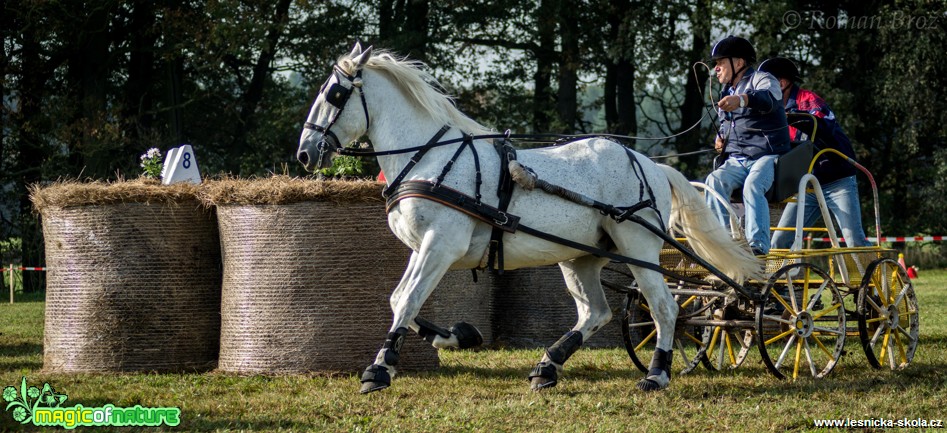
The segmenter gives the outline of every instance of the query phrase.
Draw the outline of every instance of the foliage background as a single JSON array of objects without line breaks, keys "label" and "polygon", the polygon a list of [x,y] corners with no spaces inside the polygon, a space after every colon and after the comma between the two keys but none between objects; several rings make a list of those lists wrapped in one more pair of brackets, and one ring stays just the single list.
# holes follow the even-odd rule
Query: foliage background
[{"label": "foliage background", "polygon": [[[706,115],[708,73],[693,63],[707,58],[713,42],[730,33],[749,37],[763,58],[781,54],[798,60],[809,87],[827,99],[854,142],[861,162],[872,170],[881,192],[882,226],[889,234],[944,234],[947,228],[945,190],[947,175],[947,101],[942,93],[947,81],[947,4],[943,0],[867,1],[748,0],[743,2],[603,0],[568,1],[562,0],[275,0],[137,0],[1,0],[0,5],[0,120],[0,241],[18,237],[15,250],[0,251],[29,265],[43,264],[41,231],[26,194],[27,185],[65,178],[111,179],[138,176],[138,156],[152,146],[165,150],[184,143],[193,144],[205,174],[261,175],[270,172],[303,175],[293,155],[307,108],[334,60],[358,40],[427,62],[464,111],[492,128],[522,132],[606,132],[654,137],[682,133],[678,138],[660,141],[631,140],[627,144],[652,155],[708,149],[713,130]],[[709,170],[706,155],[670,160],[692,178],[702,178]],[[867,181],[860,179],[866,220],[873,215]],[[28,286],[38,287],[43,283],[30,276]]]}]

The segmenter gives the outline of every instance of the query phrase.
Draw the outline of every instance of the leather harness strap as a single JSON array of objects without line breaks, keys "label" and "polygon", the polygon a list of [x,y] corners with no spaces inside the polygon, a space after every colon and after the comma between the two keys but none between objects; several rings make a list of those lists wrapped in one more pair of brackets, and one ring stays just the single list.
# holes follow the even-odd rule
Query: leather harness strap
[{"label": "leather harness strap", "polygon": [[[509,163],[516,160],[516,150],[507,138],[494,140],[494,146],[500,157],[500,165],[499,169],[500,175],[497,189],[498,203],[498,209],[502,212],[506,212],[511,201],[514,188],[514,182],[509,169]],[[496,269],[499,274],[502,274],[504,269],[503,248],[503,231],[498,227],[494,226],[491,235],[488,252],[487,268],[492,269]]]}]

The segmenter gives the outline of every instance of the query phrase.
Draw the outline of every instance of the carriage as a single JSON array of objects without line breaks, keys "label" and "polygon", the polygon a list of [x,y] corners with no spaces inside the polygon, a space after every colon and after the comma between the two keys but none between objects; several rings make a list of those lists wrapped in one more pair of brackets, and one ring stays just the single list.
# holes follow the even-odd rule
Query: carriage
[{"label": "carriage", "polygon": [[[417,316],[421,307],[447,270],[492,268],[498,271],[558,263],[578,311],[575,327],[550,346],[529,374],[531,390],[555,387],[566,360],[613,317],[602,287],[609,287],[627,294],[621,317],[624,340],[631,359],[646,375],[636,385],[640,391],[655,391],[668,387],[675,349],[690,371],[699,363],[713,369],[736,368],[756,346],[768,368],[776,376],[827,376],[843,354],[846,337],[858,334],[871,364],[902,368],[911,362],[918,340],[917,298],[903,268],[890,258],[891,251],[878,247],[841,248],[830,223],[827,229],[834,247],[816,250],[801,247],[802,231],[799,227],[793,249],[772,252],[764,261],[756,257],[717,221],[698,189],[674,168],[658,164],[605,135],[553,137],[560,140],[552,146],[517,151],[511,142],[518,138],[534,140],[548,137],[495,134],[461,113],[420,64],[357,46],[339,60],[317,96],[304,125],[297,157],[308,171],[326,167],[335,155],[376,156],[389,181],[385,189],[389,227],[413,251],[402,279],[391,295],[392,325],[377,356],[361,377],[362,394],[390,387],[407,333],[413,331],[438,348],[467,348],[483,342],[474,326],[461,322],[446,329]],[[778,173],[779,184],[816,191],[825,220],[830,221],[817,179],[808,174],[785,182]],[[344,145],[365,135],[372,142],[373,149],[350,148]],[[611,272],[625,273],[635,281],[629,285],[615,284],[608,277]],[[780,159],[808,161],[812,158],[794,150]]]},{"label": "carriage", "polygon": [[[775,218],[787,202],[798,202],[799,216],[795,227],[771,227],[772,231],[783,230],[795,233],[794,245],[788,249],[773,249],[766,256],[766,278],[747,281],[740,287],[707,282],[716,271],[694,261],[686,249],[686,238],[675,238],[680,244],[666,244],[661,253],[661,266],[677,274],[705,281],[698,284],[668,277],[667,281],[680,308],[675,330],[674,346],[684,357],[684,374],[701,365],[714,371],[734,369],[740,366],[751,352],[758,351],[766,368],[776,377],[796,379],[804,374],[821,379],[831,372],[844,353],[847,338],[857,338],[871,367],[898,370],[910,365],[917,347],[919,328],[917,297],[905,268],[896,260],[897,251],[880,246],[842,247],[818,180],[811,174],[816,160],[825,153],[833,152],[857,167],[871,186],[875,200],[874,213],[875,230],[880,240],[880,221],[877,188],[870,171],[833,149],[824,149],[813,155],[810,143],[794,143],[794,149],[784,157],[787,163],[777,165],[776,181],[768,196]],[[648,359],[653,346],[654,326],[646,302],[634,285],[618,284],[605,277],[602,285],[626,293],[621,319],[623,342],[633,363],[643,371],[648,371],[642,359]],[[822,217],[823,227],[804,227],[801,213],[807,197],[814,197]],[[803,244],[804,233],[824,233],[831,243],[828,248],[813,248],[811,243]],[[735,215],[730,200],[715,195]],[[739,220],[734,218],[732,232],[739,233]],[[628,274],[615,267],[608,267],[608,271],[618,274]],[[711,193],[705,184],[693,182],[696,187]],[[811,137],[815,137],[817,123],[812,119]]]}]

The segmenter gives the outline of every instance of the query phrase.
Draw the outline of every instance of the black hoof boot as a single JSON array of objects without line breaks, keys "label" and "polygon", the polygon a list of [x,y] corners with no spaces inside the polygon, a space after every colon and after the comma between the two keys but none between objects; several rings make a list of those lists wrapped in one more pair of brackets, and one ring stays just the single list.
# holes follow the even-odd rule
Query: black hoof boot
[{"label": "black hoof boot", "polygon": [[541,362],[529,373],[529,378],[531,383],[530,388],[534,391],[540,391],[547,388],[551,388],[556,386],[558,382],[558,375],[557,368],[550,362]]},{"label": "black hoof boot", "polygon": [[671,377],[670,368],[673,354],[673,350],[665,351],[661,349],[656,349],[652,359],[647,377],[639,381],[636,386],[640,391],[649,392],[661,390],[667,388]]},{"label": "black hoof boot", "polygon": [[457,337],[460,350],[463,349],[478,347],[483,344],[483,337],[479,330],[474,326],[465,322],[458,322],[451,327],[449,331]]},{"label": "black hoof boot", "polygon": [[366,368],[361,378],[361,385],[360,394],[366,394],[372,392],[379,391],[389,387],[391,382],[391,378],[387,368],[382,366],[374,364]]}]

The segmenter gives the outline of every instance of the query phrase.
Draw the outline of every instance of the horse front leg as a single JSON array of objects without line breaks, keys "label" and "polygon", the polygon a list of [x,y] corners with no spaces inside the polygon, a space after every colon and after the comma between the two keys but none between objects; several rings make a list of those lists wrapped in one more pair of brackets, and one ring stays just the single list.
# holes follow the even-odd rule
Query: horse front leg
[{"label": "horse front leg", "polygon": [[404,340],[410,326],[416,330],[422,329],[414,320],[423,304],[452,264],[463,254],[463,250],[454,239],[436,239],[432,232],[428,232],[425,236],[419,251],[413,254],[402,280],[391,296],[392,310],[394,314],[393,322],[385,341],[377,355],[374,363],[367,368],[361,378],[361,393],[367,393],[384,389],[390,386],[392,377],[396,374],[395,368],[399,362]]},{"label": "horse front leg", "polygon": [[556,386],[565,362],[579,349],[584,342],[611,320],[612,314],[603,291],[600,278],[601,269],[607,264],[608,260],[591,256],[587,256],[565,262],[559,263],[569,291],[576,303],[578,320],[572,330],[564,335],[546,350],[541,360],[529,374],[532,390],[536,391]]}]

